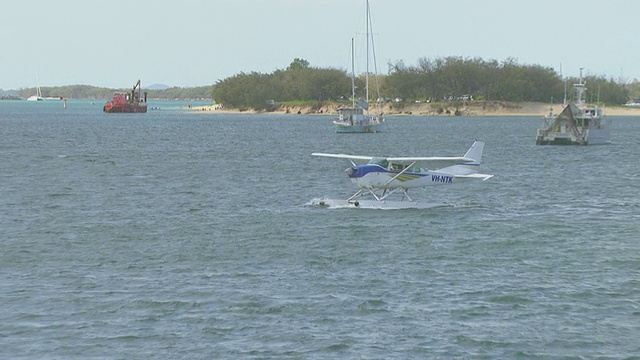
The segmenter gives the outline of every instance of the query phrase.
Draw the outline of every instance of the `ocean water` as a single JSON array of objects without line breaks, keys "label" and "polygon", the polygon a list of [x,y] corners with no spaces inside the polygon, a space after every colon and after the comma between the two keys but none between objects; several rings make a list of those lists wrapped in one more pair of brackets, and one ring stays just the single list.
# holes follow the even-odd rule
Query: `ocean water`
[{"label": "ocean water", "polygon": [[[387,131],[376,134],[336,134],[328,116],[188,113],[174,103],[149,104],[161,108],[144,114],[103,114],[100,104],[79,101],[34,103],[1,101],[0,114],[0,359],[140,358],[177,359],[373,359],[482,358],[632,359],[640,357],[640,176],[637,157],[640,140],[640,118],[614,117],[611,145],[581,147],[535,146],[539,117],[453,117],[389,116]],[[410,191],[414,199],[447,204],[438,208],[398,210],[334,209],[309,205],[313,198],[345,198],[356,190],[342,171],[348,165],[343,161],[309,156],[313,152],[336,152],[378,156],[462,155],[476,138],[486,142],[481,172],[495,174],[493,179]]]}]

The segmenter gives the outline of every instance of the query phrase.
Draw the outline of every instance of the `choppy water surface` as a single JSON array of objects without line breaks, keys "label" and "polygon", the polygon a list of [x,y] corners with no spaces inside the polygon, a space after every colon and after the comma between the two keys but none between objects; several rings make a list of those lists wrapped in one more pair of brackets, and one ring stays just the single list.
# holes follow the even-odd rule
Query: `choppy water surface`
[{"label": "choppy water surface", "polygon": [[[0,358],[244,358],[366,358],[377,359],[478,358],[628,358],[640,355],[640,176],[637,169],[640,118],[614,118],[611,145],[581,147],[535,146],[535,129],[540,125],[539,118],[443,117],[388,117],[388,130],[378,134],[335,134],[329,117],[296,115],[226,115],[185,113],[167,104],[146,114],[102,114],[101,105],[70,101],[66,110],[58,103],[0,102],[0,302]],[[476,138],[486,141],[482,172],[496,174],[491,180],[412,191],[413,198],[448,204],[434,209],[408,210],[329,209],[307,205],[316,197],[347,198],[355,189],[343,172],[346,162],[309,156],[313,151],[376,155],[462,155]]]}]

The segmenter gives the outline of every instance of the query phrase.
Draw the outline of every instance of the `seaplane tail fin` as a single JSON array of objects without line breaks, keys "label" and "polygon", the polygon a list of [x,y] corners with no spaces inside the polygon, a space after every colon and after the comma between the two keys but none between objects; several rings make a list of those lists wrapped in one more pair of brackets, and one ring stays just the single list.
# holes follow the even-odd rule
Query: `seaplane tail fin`
[{"label": "seaplane tail fin", "polygon": [[479,165],[481,162],[481,160],[485,143],[481,141],[475,140],[474,142],[464,156],[466,158],[472,159],[475,161],[469,165]]},{"label": "seaplane tail fin", "polygon": [[484,180],[488,179],[487,175],[482,174],[476,175],[472,175],[478,173],[479,166],[481,162],[483,150],[486,143],[476,140],[465,154],[463,158],[468,160],[467,162],[459,163],[455,165],[440,169],[438,170],[452,174],[456,177],[477,178],[481,178]]}]

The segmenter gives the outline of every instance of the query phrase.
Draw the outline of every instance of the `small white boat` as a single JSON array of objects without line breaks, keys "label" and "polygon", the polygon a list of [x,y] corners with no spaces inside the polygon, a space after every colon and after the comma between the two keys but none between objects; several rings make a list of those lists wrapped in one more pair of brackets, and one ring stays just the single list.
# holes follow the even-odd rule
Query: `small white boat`
[{"label": "small white boat", "polygon": [[543,127],[537,130],[536,145],[583,145],[604,144],[610,142],[610,123],[605,117],[605,112],[603,107],[587,104],[584,97],[586,86],[582,81],[582,74],[578,84],[573,84],[573,99],[568,103],[560,114],[554,116],[550,114],[544,117],[543,122]]},{"label": "small white boat", "polygon": [[640,107],[640,99],[634,99],[624,104],[626,105],[623,106],[635,108]]},{"label": "small white boat", "polygon": [[27,101],[43,101],[45,100],[42,94],[40,86],[37,75],[36,73],[36,94],[31,96],[28,99],[27,97]]},{"label": "small white boat", "polygon": [[38,84],[36,91],[36,95],[33,95],[28,98],[27,97],[27,101],[43,101],[45,100],[42,96],[41,90],[39,85]]}]

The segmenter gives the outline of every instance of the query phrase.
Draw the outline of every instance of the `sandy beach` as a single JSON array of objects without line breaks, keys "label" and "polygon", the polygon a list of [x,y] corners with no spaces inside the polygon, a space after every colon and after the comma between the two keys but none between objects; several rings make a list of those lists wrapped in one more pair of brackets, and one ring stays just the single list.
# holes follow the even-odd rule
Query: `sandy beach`
[{"label": "sandy beach", "polygon": [[[554,114],[561,112],[563,108],[562,104],[553,104],[532,102],[514,103],[499,101],[486,102],[482,101],[467,102],[457,108],[427,103],[417,103],[385,104],[382,108],[382,112],[387,115],[414,115],[437,116],[456,116],[456,109],[459,116],[543,116],[549,114],[550,110]],[[336,114],[336,104],[327,104],[320,107],[279,105],[275,111],[268,113],[279,114],[308,114],[326,115]],[[237,109],[227,108],[219,104],[194,107],[189,110],[194,113],[242,113],[249,114],[258,112],[253,110],[241,111]],[[605,107],[605,113],[609,116],[640,116],[640,108],[634,108],[622,106]]]}]

